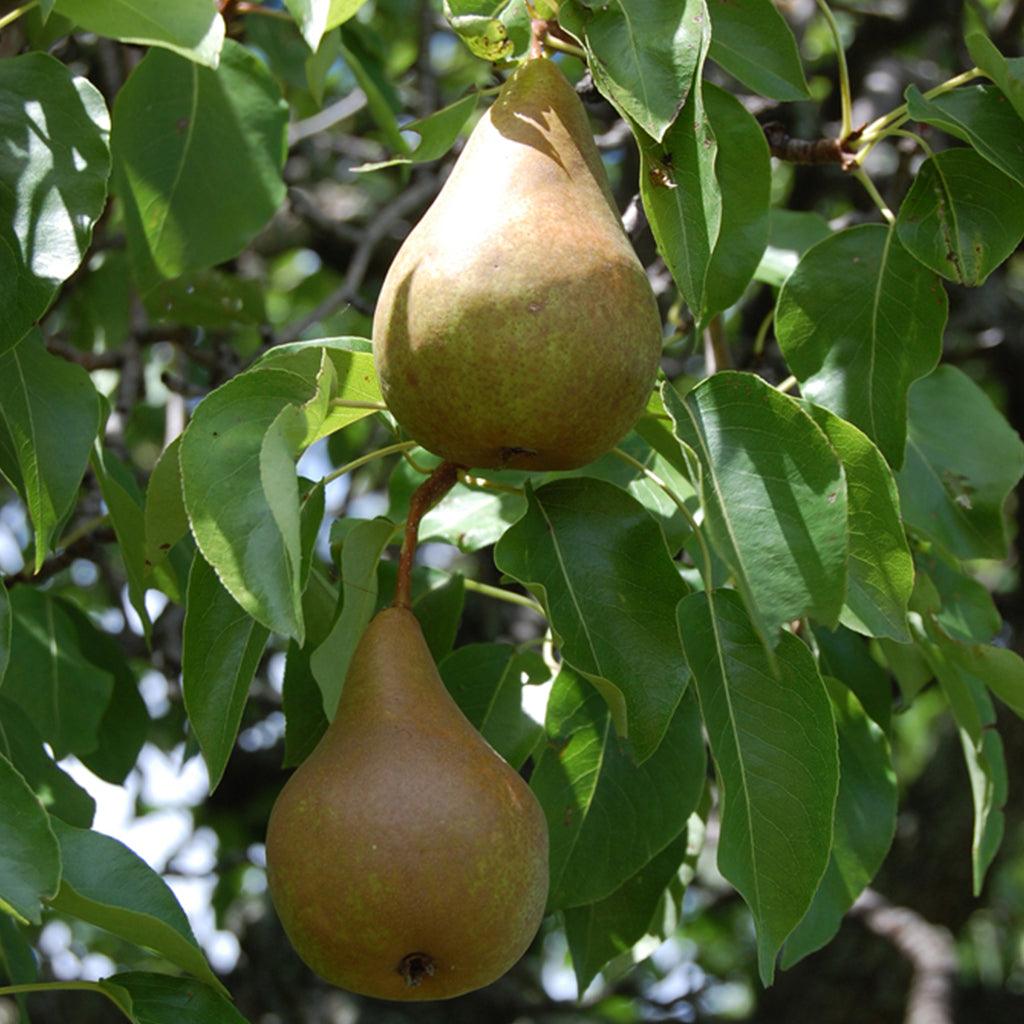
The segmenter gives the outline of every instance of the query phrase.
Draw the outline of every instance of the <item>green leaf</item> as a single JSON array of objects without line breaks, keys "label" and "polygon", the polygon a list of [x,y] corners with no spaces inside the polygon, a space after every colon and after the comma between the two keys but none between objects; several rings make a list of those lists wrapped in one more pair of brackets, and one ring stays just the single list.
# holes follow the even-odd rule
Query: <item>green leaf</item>
[{"label": "green leaf", "polygon": [[925,161],[916,174],[912,185],[899,210],[895,226],[901,242],[915,258],[947,279],[962,285],[979,286],[1013,251],[1024,235],[1024,186],[1005,174],[971,149],[957,148],[938,153]]},{"label": "green leaf", "polygon": [[889,744],[882,730],[868,716],[852,692],[834,680],[826,678],[825,683],[832,701],[837,726],[840,775],[832,850],[827,868],[810,908],[785,944],[781,967],[785,969],[830,941],[839,930],[843,917],[882,865],[895,833],[898,798],[897,780],[892,767]]},{"label": "green leaf", "polygon": [[226,992],[207,962],[196,941],[184,912],[166,882],[136,854],[118,840],[94,831],[74,827],[55,819],[52,825],[59,841],[63,872],[59,891],[53,901],[54,908],[107,930],[130,942],[153,949],[174,964],[222,992]]},{"label": "green leaf", "polygon": [[225,26],[216,5],[208,0],[176,0],[171,4],[139,4],[133,0],[103,0],[102,4],[90,0],[55,0],[53,9],[72,20],[83,29],[124,42],[165,48],[201,64],[216,68],[225,42]]},{"label": "green leaf", "polygon": [[182,638],[182,695],[192,730],[198,741],[209,771],[210,792],[215,789],[221,778],[235,743],[250,685],[270,632],[245,612],[222,585],[208,564],[197,552],[189,578]]},{"label": "green leaf", "polygon": [[354,16],[367,0],[329,0],[327,19],[325,27],[329,30],[342,24]]},{"label": "green leaf", "polygon": [[141,622],[146,640],[151,640],[152,624],[146,607],[147,571],[145,545],[144,499],[129,469],[98,441],[94,448],[91,462],[117,541],[128,584],[129,599]]},{"label": "green leaf", "polygon": [[[459,482],[449,491],[444,500],[428,512],[421,521],[419,536],[421,542],[435,540],[453,544],[463,551],[472,552],[494,544],[509,527],[524,514],[527,504],[525,495],[511,490],[501,490]],[[409,462],[403,459],[396,464],[388,483],[389,500],[388,517],[397,522],[405,518],[412,494],[423,478]],[[417,448],[411,455],[415,462],[433,468],[441,460]],[[488,480],[500,480],[506,476],[521,475],[488,473]]]},{"label": "green leaf", "polygon": [[808,100],[809,94],[795,38],[788,24],[773,4],[764,0],[709,0],[708,8],[711,20],[711,45],[709,56],[725,70],[745,85],[763,96],[782,101]]},{"label": "green leaf", "polygon": [[227,994],[217,982],[215,989],[189,979],[154,973],[131,972],[115,975],[99,983],[119,1005],[123,1006],[133,1024],[248,1024],[228,998]]},{"label": "green leaf", "polygon": [[86,661],[78,647],[75,628],[60,602],[51,595],[27,586],[19,586],[11,592],[13,623],[10,665],[3,686],[3,694],[17,703],[25,712],[59,759],[72,752],[82,756],[97,748],[97,732],[114,688],[113,676]]},{"label": "green leaf", "polygon": [[637,761],[644,762],[658,747],[687,685],[688,673],[680,653],[671,609],[688,590],[670,557],[659,527],[638,501],[611,483],[588,478],[567,478],[527,491],[528,511],[504,535],[493,550],[496,567],[530,588],[541,599],[566,661],[596,687],[609,705],[618,734],[631,740]]},{"label": "green leaf", "polygon": [[90,665],[109,674],[113,680],[113,691],[99,724],[96,749],[80,756],[87,768],[103,780],[114,785],[121,785],[134,766],[148,733],[150,720],[147,708],[138,690],[136,678],[118,638],[99,629],[87,614],[69,600],[56,598],[57,605],[73,628],[78,652]]},{"label": "green leaf", "polygon": [[[0,913],[0,970],[11,984],[29,984],[38,980],[38,971],[34,952],[23,930],[12,917],[5,913]],[[14,996],[19,1009],[18,1024],[31,1024],[25,994],[21,993]]]},{"label": "green leaf", "polygon": [[839,231],[809,249],[783,286],[775,312],[776,335],[788,366],[800,382],[803,396],[855,424],[872,439],[895,469],[902,463],[906,431],[906,396],[912,382],[928,373],[938,362],[948,303],[940,281],[905,250],[891,227],[863,225]]},{"label": "green leaf", "polygon": [[40,802],[22,776],[5,757],[0,756],[0,819],[4,824],[4,840],[0,847],[0,909],[23,923],[41,923],[42,900],[50,900],[57,891],[61,875],[60,851],[51,826],[51,820]]},{"label": "green leaf", "polygon": [[638,766],[616,733],[606,706],[585,679],[563,662],[550,696],[545,727],[549,736],[529,781],[547,817],[550,841],[550,910],[585,905],[611,895],[682,832],[704,789],[706,759],[696,702],[691,693],[684,696],[670,722],[663,742],[644,763]]},{"label": "green leaf", "polygon": [[707,537],[733,572],[762,636],[769,642],[775,626],[810,613],[826,625],[836,623],[846,592],[847,537],[846,533],[847,501],[843,469],[824,435],[796,401],[785,396],[751,373],[719,372],[695,387],[682,399],[667,385],[662,396],[690,465],[690,476],[701,495]]},{"label": "green leaf", "polygon": [[93,227],[105,205],[110,164],[108,144],[109,116],[100,92],[83,77],[75,77],[59,61],[41,52],[9,57],[0,63],[0,258],[0,353],[18,341],[47,308],[59,285],[76,270],[90,243]]},{"label": "green leaf", "polygon": [[897,477],[904,521],[936,541],[961,558],[1003,558],[1008,553],[1002,506],[1024,472],[1024,444],[979,386],[958,369],[944,364],[914,386],[910,393],[909,427],[905,465]]},{"label": "green leaf", "polygon": [[0,690],[0,754],[7,758],[24,779],[47,812],[73,824],[85,827],[91,826],[95,810],[95,800],[56,764],[45,750],[43,740],[31,720],[17,704],[3,696]]},{"label": "green leaf", "polygon": [[984,645],[950,647],[946,648],[946,655],[959,671],[980,681],[1018,716],[1024,719],[1024,660],[1014,651],[1004,648]]},{"label": "green leaf", "polygon": [[404,164],[417,164],[435,160],[446,154],[454,144],[464,126],[476,108],[480,93],[474,92],[428,116],[402,125],[402,131],[413,131],[420,135],[420,141],[414,150],[408,155],[378,162],[364,164],[352,169],[359,172],[367,172]]},{"label": "green leaf", "polygon": [[[189,524],[183,498],[179,457],[181,438],[180,434],[167,447],[160,456],[150,475],[147,488],[144,513],[144,525],[145,541],[144,556],[146,565],[150,571],[164,564],[172,548],[188,532]],[[181,600],[181,594],[172,594],[173,599]]]},{"label": "green leaf", "polygon": [[893,690],[892,683],[887,673],[871,655],[866,641],[851,630],[841,626],[832,632],[818,626],[813,631],[819,649],[819,663],[823,674],[839,680],[854,693],[867,714],[888,734],[892,718]]},{"label": "green leaf", "polygon": [[414,589],[412,609],[423,630],[424,636],[434,661],[438,663],[452,651],[464,607],[465,587],[463,575],[455,574],[439,585],[431,587],[417,596]]},{"label": "green leaf", "polygon": [[312,51],[316,52],[326,29],[326,25],[330,4],[329,0],[284,0],[286,7],[291,14],[299,28],[304,40]]},{"label": "green leaf", "polygon": [[978,67],[993,80],[1013,106],[1020,118],[1024,119],[1024,58],[1005,58],[988,38],[979,31],[966,35],[967,47],[970,55]]},{"label": "green leaf", "polygon": [[251,616],[270,629],[301,641],[303,625],[300,598],[301,545],[298,483],[293,458],[322,422],[328,393],[324,389],[324,373],[331,366],[322,350],[292,353],[288,361],[262,365],[232,379],[203,399],[183,436],[179,456],[185,505],[197,544],[228,591]]},{"label": "green leaf", "polygon": [[401,133],[389,95],[393,97],[393,91],[384,76],[384,69],[379,66],[377,61],[363,50],[356,38],[347,29],[342,35],[340,50],[342,57],[366,96],[370,112],[393,152],[403,155],[408,153],[409,147]]},{"label": "green leaf", "polygon": [[776,287],[781,286],[797,266],[801,257],[805,251],[831,234],[831,230],[827,222],[818,213],[772,208],[769,213],[769,231],[768,244],[754,275],[755,280]]},{"label": "green leaf", "polygon": [[301,647],[292,639],[288,646],[282,694],[282,708],[285,715],[285,748],[282,767],[293,767],[299,765],[312,751],[326,730],[328,722],[324,712],[323,697],[310,667],[310,646]]},{"label": "green leaf", "polygon": [[704,84],[703,97],[713,134],[717,142],[715,172],[721,192],[721,227],[714,246],[705,284],[705,306],[701,316],[702,322],[730,306],[740,298],[758,268],[768,240],[771,184],[771,163],[769,149],[761,126],[734,96],[710,84]]},{"label": "green leaf", "polygon": [[681,110],[706,52],[711,34],[705,0],[684,0],[669,4],[629,4],[620,0],[611,0],[595,9],[573,0],[566,0],[559,7],[559,24],[583,42],[595,85],[617,108],[639,124],[649,136],[661,141]]},{"label": "green leaf", "polygon": [[1021,117],[1000,90],[990,85],[971,85],[927,100],[913,84],[905,92],[909,116],[915,121],[935,126],[973,146],[979,154],[1006,174],[1024,185],[1024,149],[1014,142],[1023,129]]},{"label": "green leaf", "polygon": [[306,80],[311,94],[318,105],[322,105],[327,77],[340,55],[341,33],[336,29],[323,35],[315,52],[306,59],[305,64]]},{"label": "green leaf", "polygon": [[652,921],[669,884],[676,876],[689,852],[690,831],[697,832],[703,839],[703,821],[694,813],[687,824],[693,827],[682,833],[614,892],[602,900],[581,907],[567,908],[564,913],[566,934],[581,997],[595,976],[613,957],[629,951],[651,930]]},{"label": "green leaf", "polygon": [[706,290],[712,256],[720,234],[723,216],[722,188],[715,174],[717,143],[710,119],[704,107],[702,83],[690,91],[679,117],[664,135],[660,144],[642,133],[636,133],[641,155],[641,197],[658,249],[696,321],[701,322],[707,305]]},{"label": "green leaf", "polygon": [[19,477],[10,481],[24,498],[35,533],[35,567],[38,571],[56,539],[55,533],[75,500],[99,426],[100,410],[99,398],[86,370],[47,352],[38,331],[34,329],[0,354],[0,435],[5,429],[12,449],[14,464],[6,473]]},{"label": "green leaf", "polygon": [[877,448],[859,429],[820,406],[809,405],[808,410],[839,456],[847,480],[849,545],[848,592],[840,620],[848,627],[869,636],[887,636],[899,642],[908,642],[907,607],[914,584],[914,567],[901,520],[897,488],[892,472]]},{"label": "green leaf", "polygon": [[966,643],[983,643],[992,639],[1002,626],[1002,618],[988,590],[965,571],[959,563],[937,549],[929,553],[917,554],[918,578],[928,580],[933,586],[936,600],[926,608],[934,615],[935,623],[951,638]]},{"label": "green leaf", "polygon": [[153,321],[201,327],[208,329],[235,327],[239,325],[259,325],[268,321],[264,305],[264,283],[255,279],[245,279],[219,270],[202,270],[171,280],[160,281],[142,296],[145,306]]},{"label": "green leaf", "polygon": [[975,897],[980,894],[986,874],[1001,844],[1005,829],[1004,808],[1008,793],[1007,771],[1001,738],[996,730],[996,715],[983,678],[975,675],[973,669],[978,662],[962,655],[958,645],[939,636],[933,636],[938,642],[925,648],[925,654],[937,677],[957,723],[971,787],[974,809],[974,826],[972,844],[973,887]]},{"label": "green leaf", "polygon": [[721,831],[717,865],[724,876],[735,886],[751,910],[757,930],[759,973],[764,984],[771,984],[777,951],[808,909],[829,860],[839,776],[836,730],[830,702],[809,649],[792,634],[784,632],[777,647],[774,670],[736,591],[690,594],[678,607],[679,632],[693,673],[721,789]]},{"label": "green leaf", "polygon": [[467,718],[497,752],[517,770],[521,767],[534,748],[543,729],[522,710],[521,692],[525,681],[541,682],[547,679],[549,673],[542,659],[534,652],[520,652],[513,645],[494,643],[476,643],[460,647],[441,660],[438,667],[446,687]]},{"label": "green leaf", "polygon": [[287,106],[264,63],[238,43],[226,41],[218,70],[207,69],[162,50],[151,50],[138,65],[118,93],[114,108],[111,144],[115,161],[115,186],[124,204],[129,254],[144,291],[159,283],[159,277],[173,277],[208,267],[234,257],[268,221],[284,198],[285,188],[281,175],[285,154]]},{"label": "green leaf", "polygon": [[341,572],[343,588],[343,601],[341,612],[327,637],[310,656],[310,667],[322,693],[323,704],[328,720],[333,719],[352,655],[375,610],[377,598],[377,563],[396,530],[395,524],[386,519],[378,518],[358,522],[345,538],[341,553]]}]

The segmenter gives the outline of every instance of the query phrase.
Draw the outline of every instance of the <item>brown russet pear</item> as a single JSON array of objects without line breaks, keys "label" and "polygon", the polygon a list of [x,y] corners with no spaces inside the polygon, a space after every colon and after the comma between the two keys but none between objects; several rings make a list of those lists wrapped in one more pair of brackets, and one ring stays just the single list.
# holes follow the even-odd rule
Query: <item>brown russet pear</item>
[{"label": "brown russet pear", "polygon": [[316,749],[288,780],[272,811],[267,834],[267,868],[271,897],[294,948],[315,972],[331,983],[357,993],[393,1000],[445,999],[484,986],[506,972],[528,948],[543,916],[548,886],[548,833],[542,809],[527,785],[470,724],[445,689],[415,616],[405,608],[388,608],[371,620],[352,658],[335,716]]},{"label": "brown russet pear", "polygon": [[652,289],[621,224],[583,106],[574,90],[551,60],[536,57],[518,68],[478,123],[438,197],[402,245],[383,283],[373,323],[374,354],[385,402],[410,437],[446,460],[469,467],[556,470],[585,465],[618,443],[643,410],[654,383],[661,347],[661,321]]}]

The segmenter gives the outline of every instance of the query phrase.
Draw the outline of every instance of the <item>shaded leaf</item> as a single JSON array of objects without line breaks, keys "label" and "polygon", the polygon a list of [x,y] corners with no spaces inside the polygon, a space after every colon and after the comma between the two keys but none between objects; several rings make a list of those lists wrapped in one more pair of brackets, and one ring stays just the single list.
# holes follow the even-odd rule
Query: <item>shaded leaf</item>
[{"label": "shaded leaf", "polygon": [[913,386],[910,397],[906,461],[897,478],[904,521],[963,558],[1003,558],[1007,552],[1003,507],[1008,495],[1024,474],[1024,444],[980,387],[956,367],[944,365]]},{"label": "shaded leaf", "polygon": [[0,911],[10,914],[23,923],[41,923],[42,900],[49,900],[57,890],[61,875],[60,851],[51,826],[51,820],[40,802],[21,775],[4,756],[0,756],[0,832],[3,840],[0,844]]},{"label": "shaded leaf", "polygon": [[452,651],[462,614],[465,596],[464,578],[459,574],[455,574],[439,585],[431,587],[417,596],[414,591],[412,609],[423,631],[424,638],[436,664]]},{"label": "shaded leaf", "polygon": [[197,553],[189,578],[182,638],[182,696],[192,730],[198,741],[208,768],[210,792],[215,789],[221,778],[235,743],[250,685],[270,632],[245,612],[221,584],[212,567]]},{"label": "shaded leaf", "polygon": [[690,476],[701,495],[707,536],[734,574],[763,637],[768,641],[777,625],[810,613],[827,625],[836,623],[846,591],[846,485],[841,465],[824,435],[798,404],[751,373],[719,372],[695,387],[682,399],[667,385],[662,396],[690,465]]},{"label": "shaded leaf", "polygon": [[940,281],[903,248],[894,230],[880,225],[863,225],[839,231],[809,249],[783,286],[775,312],[775,331],[786,362],[800,382],[803,396],[863,429],[895,469],[901,466],[906,435],[907,393],[913,381],[929,373],[939,359],[948,303]]},{"label": "shaded leaf", "polygon": [[966,44],[971,57],[975,62],[997,85],[1013,106],[1020,118],[1024,119],[1024,58],[1005,58],[988,38],[980,32],[973,32],[966,35]]},{"label": "shaded leaf", "polygon": [[116,1003],[124,1007],[130,1019],[135,1024],[242,1024],[248,1023],[228,999],[219,985],[215,989],[190,979],[152,973],[131,972],[115,975],[99,983]]},{"label": "shaded leaf", "polygon": [[[145,547],[144,554],[146,564],[150,571],[164,562],[174,545],[188,532],[189,524],[183,498],[179,457],[181,438],[180,434],[167,447],[160,456],[150,475],[147,487],[144,514]],[[183,595],[177,594],[176,599],[180,601]]]},{"label": "shaded leaf", "polygon": [[282,767],[295,767],[308,757],[326,730],[328,723],[324,710],[323,696],[310,667],[310,646],[301,647],[293,640],[289,640],[282,693],[282,707],[285,717],[285,747]]},{"label": "shaded leaf", "polygon": [[792,634],[782,633],[773,668],[736,591],[690,594],[678,607],[679,632],[693,673],[721,789],[721,833],[717,864],[751,909],[757,930],[759,972],[764,985],[772,981],[778,949],[807,911],[829,860],[839,776],[836,730],[829,699],[808,648]]},{"label": "shaded leaf", "polygon": [[687,589],[669,555],[659,527],[639,502],[615,485],[590,478],[569,478],[528,489],[528,512],[503,535],[493,551],[496,566],[535,592],[544,606],[565,660],[597,687],[610,707],[618,733],[630,739],[640,763],[656,751],[687,685],[688,672],[680,653],[671,610]]},{"label": "shaded leaf", "polygon": [[35,567],[38,571],[55,541],[57,529],[75,501],[99,426],[100,410],[99,398],[87,372],[80,367],[50,354],[43,346],[41,335],[35,328],[0,354],[0,435],[6,431],[11,450],[11,464],[0,454],[0,465],[15,489],[23,496],[35,531]]},{"label": "shaded leaf", "polygon": [[682,832],[704,789],[706,762],[696,701],[690,693],[683,697],[656,752],[638,766],[615,732],[607,709],[598,695],[577,672],[563,663],[550,696],[545,727],[548,737],[529,782],[546,815],[550,839],[550,910],[587,904],[610,896]]},{"label": "shaded leaf", "polygon": [[778,208],[769,210],[769,229],[768,244],[754,275],[755,280],[777,287],[782,285],[797,266],[801,257],[806,250],[829,236],[832,232],[826,220],[818,214],[810,211],[795,211]]},{"label": "shaded leaf", "polygon": [[934,586],[935,602],[927,607],[942,630],[953,639],[966,643],[986,643],[1001,629],[1002,618],[988,590],[962,568],[958,562],[945,556],[938,549],[930,553],[917,554],[918,577],[927,579]]},{"label": "shaded leaf", "polygon": [[[900,208],[896,225],[900,240],[910,253],[929,268],[955,283],[970,286],[981,285],[992,271],[1006,259],[1024,236],[1024,187],[971,149],[957,148],[936,154],[925,161],[916,173],[913,183]],[[1024,123],[1019,123],[1019,132],[1024,134]]]},{"label": "shaded leaf", "polygon": [[862,637],[842,625],[831,632],[821,627],[814,628],[814,636],[819,648],[819,662],[823,675],[837,679],[852,691],[867,714],[888,734],[891,725],[893,698],[892,682],[883,667],[871,656],[868,645]]},{"label": "shaded leaf", "polygon": [[773,4],[762,0],[710,0],[708,7],[712,25],[710,57],[738,80],[763,96],[782,101],[804,100],[810,98],[795,38],[786,21]]}]

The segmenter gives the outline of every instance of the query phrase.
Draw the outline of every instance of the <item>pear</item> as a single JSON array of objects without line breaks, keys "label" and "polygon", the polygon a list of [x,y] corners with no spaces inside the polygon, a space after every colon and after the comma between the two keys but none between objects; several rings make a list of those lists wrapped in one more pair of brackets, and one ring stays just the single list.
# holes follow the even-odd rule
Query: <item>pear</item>
[{"label": "pear", "polygon": [[543,812],[524,780],[482,739],[445,690],[415,616],[406,608],[388,608],[372,619],[353,656],[335,717],[318,746],[287,782],[273,808],[267,834],[267,869],[271,896],[290,941],[307,964],[326,981],[354,992],[392,1000],[446,999],[485,985],[502,975],[521,957],[537,931],[545,907],[548,884],[548,834]]},{"label": "pear", "polygon": [[661,347],[661,320],[649,282],[623,230],[582,103],[553,62],[536,57],[518,68],[475,128],[439,196],[401,246],[383,284],[372,327],[375,359],[385,401],[409,436],[442,458],[467,467],[559,470],[584,465],[608,450],[628,431],[645,406],[655,379]]}]

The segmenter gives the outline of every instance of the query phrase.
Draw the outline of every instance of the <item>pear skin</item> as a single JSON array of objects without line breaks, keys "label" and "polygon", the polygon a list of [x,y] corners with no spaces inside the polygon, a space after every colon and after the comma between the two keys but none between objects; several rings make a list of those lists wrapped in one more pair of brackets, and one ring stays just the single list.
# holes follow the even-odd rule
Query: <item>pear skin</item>
[{"label": "pear skin", "polygon": [[549,59],[528,60],[508,79],[491,108],[479,121],[438,197],[405,241],[385,278],[372,326],[375,360],[385,400],[401,426],[425,448],[458,465],[486,468],[569,469],[592,461],[620,441],[644,408],[655,379],[661,348],[661,323],[656,301],[643,269],[621,225],[585,111],[573,88]]},{"label": "pear skin", "polygon": [[405,608],[389,608],[372,619],[353,656],[335,716],[321,742],[287,782],[273,808],[266,837],[269,891],[289,939],[310,968],[332,984],[361,994],[392,1000],[443,1000],[483,986],[505,973],[526,951],[543,917],[548,887],[548,836],[544,814],[526,783],[475,731],[445,689],[414,615]]}]

